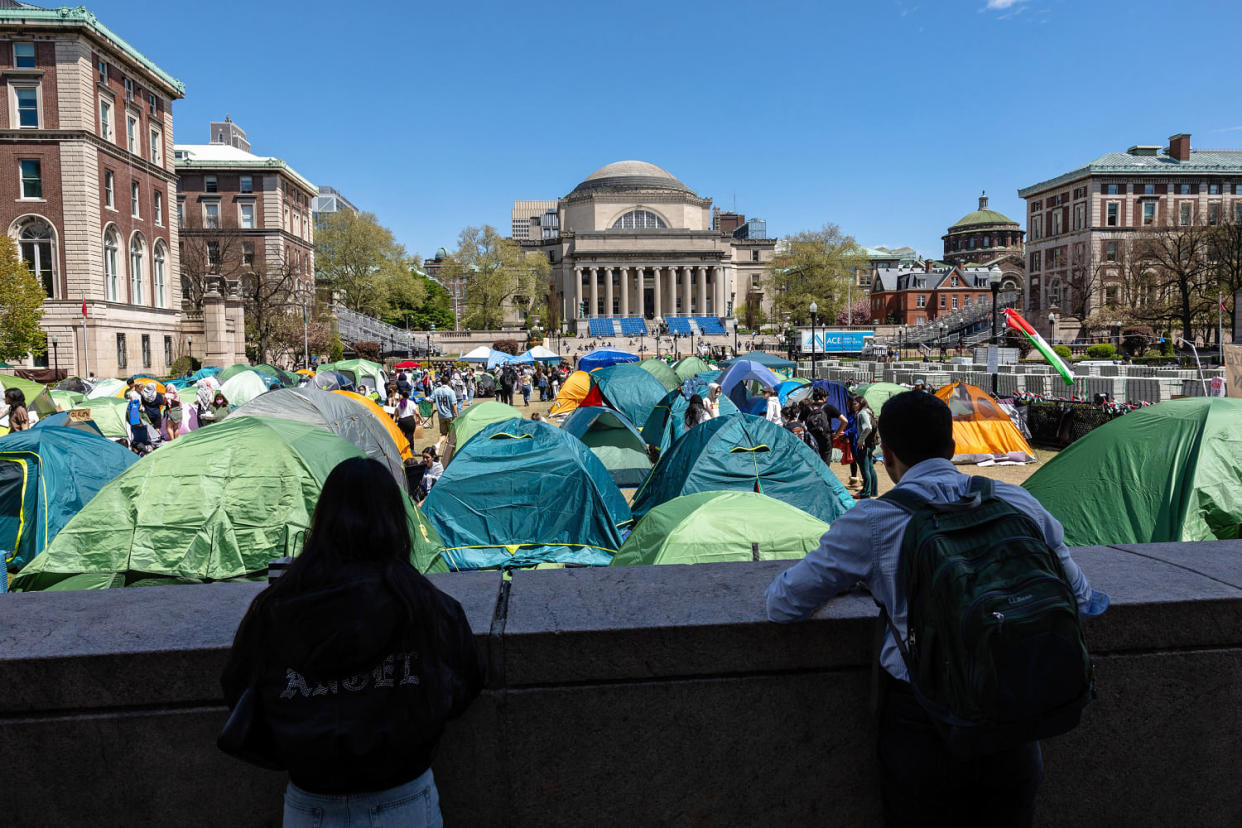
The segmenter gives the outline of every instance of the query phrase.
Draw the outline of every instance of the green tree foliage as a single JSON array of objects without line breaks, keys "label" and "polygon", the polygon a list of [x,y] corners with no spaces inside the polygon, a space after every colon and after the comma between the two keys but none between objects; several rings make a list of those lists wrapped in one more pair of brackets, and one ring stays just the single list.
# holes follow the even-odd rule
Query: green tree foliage
[{"label": "green tree foliage", "polygon": [[778,317],[788,314],[791,322],[798,325],[810,323],[809,305],[813,301],[817,304],[819,319],[833,320],[846,307],[852,268],[867,267],[866,255],[853,238],[843,233],[837,225],[829,223],[819,230],[799,232],[788,238],[788,250],[774,258],[763,281],[765,291],[772,299],[773,310]]},{"label": "green tree foliage", "polygon": [[6,235],[0,233],[0,360],[19,360],[29,353],[39,355],[47,352],[46,337],[39,324],[43,314],[44,290],[39,280],[21,260],[14,242]]},{"label": "green tree foliage", "polygon": [[450,293],[440,284],[415,267],[410,267],[410,279],[402,281],[389,296],[388,308],[380,318],[387,323],[399,327],[407,327],[411,330],[428,330],[433,323],[437,330],[452,330],[457,326]]},{"label": "green tree foliage", "polygon": [[486,225],[482,227],[467,227],[460,232],[458,249],[441,271],[449,279],[462,278],[466,284],[464,325],[473,329],[496,329],[504,322],[507,306],[514,308],[522,319],[537,315],[542,322],[547,319],[550,266],[545,257],[536,253],[524,253],[518,244],[501,236],[494,227]]},{"label": "green tree foliage", "polygon": [[336,293],[344,306],[357,312],[378,317],[389,309],[389,302],[393,300],[409,304],[420,304],[422,300],[422,283],[413,277],[409,268],[405,249],[397,243],[391,231],[379,224],[375,214],[365,212],[356,214],[346,211],[325,215],[320,221],[316,233],[316,274],[319,285]]}]

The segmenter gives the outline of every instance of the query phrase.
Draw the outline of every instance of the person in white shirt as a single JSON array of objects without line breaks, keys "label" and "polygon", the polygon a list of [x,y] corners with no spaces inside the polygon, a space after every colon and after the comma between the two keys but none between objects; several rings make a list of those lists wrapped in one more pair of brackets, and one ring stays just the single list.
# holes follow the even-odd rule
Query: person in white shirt
[{"label": "person in white shirt", "polygon": [[775,389],[765,389],[766,405],[765,419],[778,425],[783,426],[783,421],[781,413],[781,408],[778,396]]}]

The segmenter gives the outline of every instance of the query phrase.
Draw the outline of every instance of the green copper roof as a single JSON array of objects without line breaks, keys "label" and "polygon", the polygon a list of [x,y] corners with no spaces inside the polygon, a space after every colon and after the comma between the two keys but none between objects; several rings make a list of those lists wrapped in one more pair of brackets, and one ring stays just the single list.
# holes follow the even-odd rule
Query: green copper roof
[{"label": "green copper roof", "polygon": [[1051,179],[1020,189],[1017,194],[1023,198],[1041,191],[1091,175],[1145,175],[1220,174],[1242,174],[1242,150],[1201,151],[1191,149],[1189,160],[1181,162],[1166,154],[1154,155],[1135,155],[1123,152],[1107,153],[1083,166]]},{"label": "green copper roof", "polygon": [[968,227],[987,225],[1005,224],[1016,225],[1018,223],[1003,214],[989,209],[981,209],[965,215],[950,227],[950,232],[964,229]]},{"label": "green copper roof", "polygon": [[32,26],[62,27],[66,28],[83,27],[91,29],[100,37],[140,64],[166,84],[177,98],[185,97],[185,85],[171,76],[100,22],[97,17],[83,6],[73,8],[44,9],[33,7],[11,8],[0,8],[0,24],[21,24]]}]

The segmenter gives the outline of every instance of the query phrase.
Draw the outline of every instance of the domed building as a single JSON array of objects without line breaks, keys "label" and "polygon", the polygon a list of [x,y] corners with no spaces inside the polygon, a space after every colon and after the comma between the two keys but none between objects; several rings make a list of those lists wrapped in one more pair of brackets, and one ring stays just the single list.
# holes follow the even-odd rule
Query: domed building
[{"label": "domed building", "polygon": [[944,243],[944,260],[949,263],[963,265],[982,265],[999,268],[1002,272],[1002,290],[1025,290],[1024,232],[1018,223],[1003,214],[988,208],[988,198],[985,192],[980,195],[978,209],[964,216],[952,225],[942,238]]},{"label": "domed building", "polygon": [[550,301],[555,324],[562,319],[586,334],[626,336],[648,331],[648,323],[664,322],[676,333],[724,333],[735,306],[751,298],[761,300],[759,285],[777,240],[752,237],[756,234],[727,231],[713,226],[712,199],[700,196],[667,170],[647,162],[630,160],[611,163],[593,172],[556,203],[559,234],[551,238],[522,240],[523,248],[547,254],[553,273]]}]

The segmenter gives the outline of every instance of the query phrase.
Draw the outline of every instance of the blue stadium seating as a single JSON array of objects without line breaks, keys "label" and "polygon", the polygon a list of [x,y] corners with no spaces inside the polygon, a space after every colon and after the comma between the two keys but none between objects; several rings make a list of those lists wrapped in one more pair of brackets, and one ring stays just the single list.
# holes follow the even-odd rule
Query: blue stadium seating
[{"label": "blue stadium seating", "polygon": [[644,320],[640,317],[623,317],[618,319],[622,335],[631,336],[647,335],[647,328]]},{"label": "blue stadium seating", "polygon": [[720,319],[715,317],[695,317],[696,323],[704,335],[717,335],[721,336],[726,335],[727,332]]},{"label": "blue stadium seating", "polygon": [[690,336],[693,332],[690,325],[690,319],[686,317],[667,317],[666,320],[670,334]]},{"label": "blue stadium seating", "polygon": [[609,318],[590,318],[588,321],[589,333],[593,336],[617,336],[616,329],[614,324],[614,320]]}]

